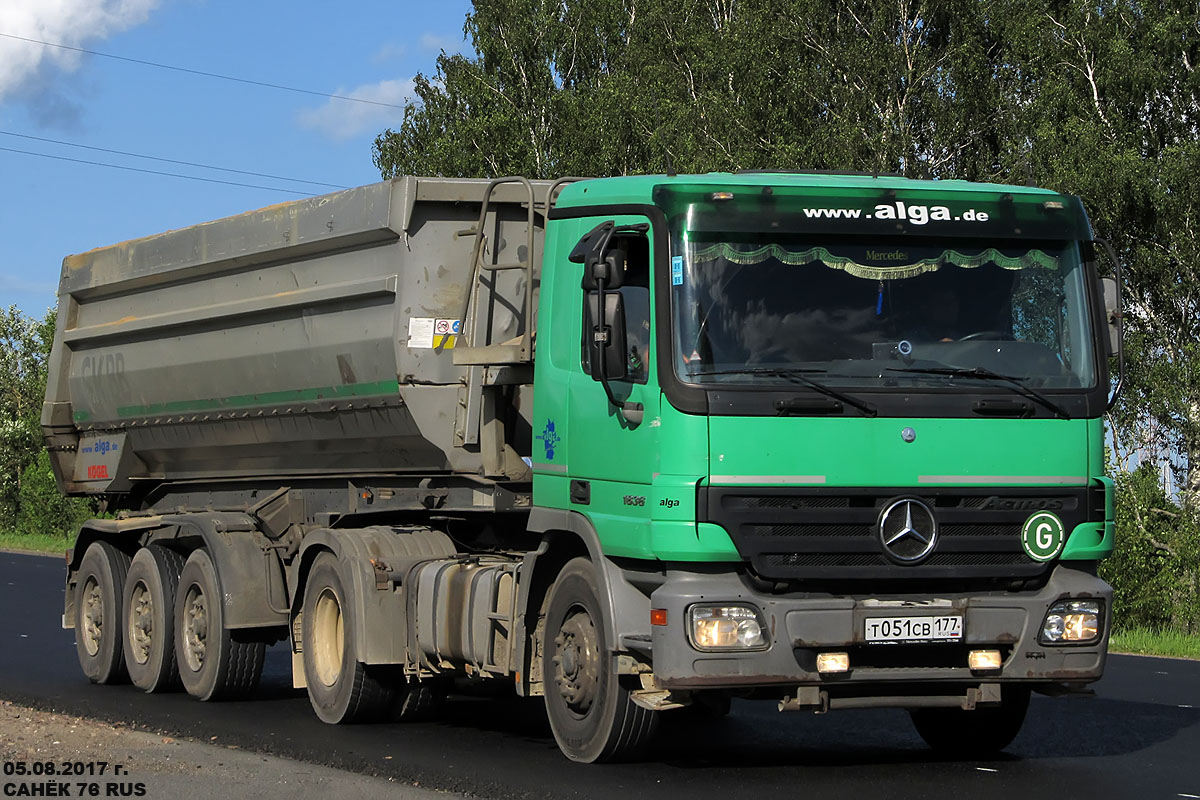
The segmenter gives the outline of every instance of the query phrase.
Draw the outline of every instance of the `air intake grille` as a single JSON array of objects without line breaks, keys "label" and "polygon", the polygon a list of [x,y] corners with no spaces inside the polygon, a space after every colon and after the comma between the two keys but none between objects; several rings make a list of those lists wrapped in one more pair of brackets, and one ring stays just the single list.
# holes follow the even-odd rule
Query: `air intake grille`
[{"label": "air intake grille", "polygon": [[[698,498],[698,518],[722,525],[730,534],[736,547],[758,575],[770,580],[825,579],[913,580],[951,578],[1026,579],[1042,576],[1052,565],[1032,560],[1024,552],[1020,539],[1023,522],[1038,510],[1051,510],[1060,517],[1067,532],[1089,517],[1085,488],[991,489],[853,489],[757,487],[703,487]],[[888,555],[879,536],[878,523],[883,509],[900,497],[916,498],[928,505],[938,522],[938,541],[930,554],[917,564],[899,563]]]}]

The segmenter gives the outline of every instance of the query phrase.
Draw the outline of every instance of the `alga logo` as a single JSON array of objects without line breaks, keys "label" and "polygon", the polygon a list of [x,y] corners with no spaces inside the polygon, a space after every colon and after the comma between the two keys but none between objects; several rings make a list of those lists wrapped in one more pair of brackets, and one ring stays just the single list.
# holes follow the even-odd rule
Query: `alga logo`
[{"label": "alga logo", "polygon": [[560,437],[556,429],[556,425],[553,420],[548,419],[542,432],[534,438],[542,441],[545,451],[545,456],[547,460],[553,460],[556,449],[560,441]]}]

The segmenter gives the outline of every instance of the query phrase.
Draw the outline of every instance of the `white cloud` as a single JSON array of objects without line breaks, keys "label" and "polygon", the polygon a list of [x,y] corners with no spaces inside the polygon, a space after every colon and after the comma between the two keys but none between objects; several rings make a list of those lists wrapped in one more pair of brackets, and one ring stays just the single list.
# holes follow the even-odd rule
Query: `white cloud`
[{"label": "white cloud", "polygon": [[[368,131],[379,132],[386,127],[399,125],[403,120],[403,109],[390,106],[402,106],[413,94],[415,81],[395,79],[361,86],[349,91],[337,90],[334,94],[370,101],[375,104],[355,102],[331,98],[320,108],[302,110],[299,114],[299,121],[302,126],[316,130],[333,140],[342,141]],[[376,105],[383,102],[391,105]]]},{"label": "white cloud", "polygon": [[[31,39],[76,47],[85,47],[93,41],[141,24],[158,4],[158,0],[7,0],[0,4],[0,32]],[[83,55],[77,52],[0,36],[0,101],[15,95],[23,95],[34,85],[45,82],[47,72],[56,69],[69,72],[78,68]]]},{"label": "white cloud", "polygon": [[387,43],[378,49],[371,57],[371,61],[377,64],[393,60],[397,60],[403,58],[406,53],[407,49],[404,44]]},{"label": "white cloud", "polygon": [[464,42],[461,37],[446,36],[427,32],[421,35],[419,39],[419,45],[422,50],[431,51],[439,51],[444,50],[448,53],[454,53],[460,51]]}]

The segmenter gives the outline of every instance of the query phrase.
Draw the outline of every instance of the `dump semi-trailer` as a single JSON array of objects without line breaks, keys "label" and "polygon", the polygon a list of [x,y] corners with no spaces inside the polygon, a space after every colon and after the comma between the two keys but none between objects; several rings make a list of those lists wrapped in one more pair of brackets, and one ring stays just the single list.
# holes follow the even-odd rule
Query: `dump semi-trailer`
[{"label": "dump semi-trailer", "polygon": [[1101,677],[1112,598],[1096,567],[1113,547],[1112,483],[1103,476],[1103,414],[1110,400],[1109,356],[1120,355],[1117,282],[1097,277],[1097,245],[1078,198],[1034,188],[854,175],[762,173],[497,181],[409,177],[278,206],[65,258],[42,426],[62,491],[100,499],[109,515],[85,523],[68,561],[64,627],[75,629],[81,668],[96,684],[129,680],[149,693],[180,686],[202,701],[252,693],[269,643],[289,643],[295,679],[322,720],[333,723],[427,713],[464,678],[510,681],[520,696],[542,696],[560,749],[577,762],[628,757],[648,742],[661,714],[696,703],[719,711],[732,696],[774,700],[782,711],[903,706],[928,744],[951,751],[1002,749],[1021,727],[1031,691],[1059,693]]}]

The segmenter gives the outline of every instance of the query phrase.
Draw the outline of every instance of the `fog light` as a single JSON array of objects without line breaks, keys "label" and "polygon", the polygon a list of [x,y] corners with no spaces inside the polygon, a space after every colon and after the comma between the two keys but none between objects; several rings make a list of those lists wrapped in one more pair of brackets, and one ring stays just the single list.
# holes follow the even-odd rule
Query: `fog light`
[{"label": "fog light", "polygon": [[836,673],[843,673],[849,671],[849,654],[846,652],[826,652],[817,654],[816,664],[818,672],[823,674]]},{"label": "fog light", "polygon": [[969,668],[973,671],[980,671],[999,670],[1002,665],[1001,653],[997,650],[973,650],[969,652],[968,661]]},{"label": "fog light", "polygon": [[700,650],[748,650],[765,649],[769,643],[762,618],[757,610],[748,606],[692,606],[689,612],[690,622],[689,629],[692,645]]},{"label": "fog light", "polygon": [[1045,618],[1040,639],[1043,644],[1059,644],[1091,642],[1099,638],[1101,631],[1102,603],[1097,600],[1068,600],[1057,602],[1051,606]]}]

